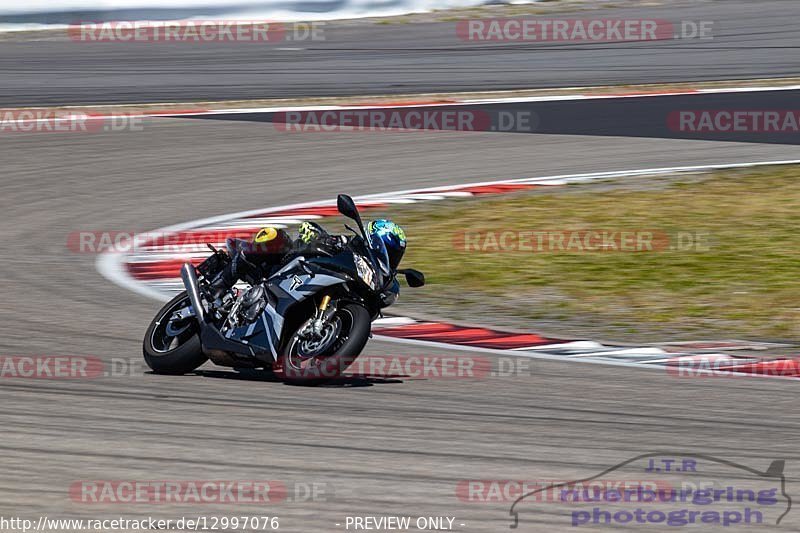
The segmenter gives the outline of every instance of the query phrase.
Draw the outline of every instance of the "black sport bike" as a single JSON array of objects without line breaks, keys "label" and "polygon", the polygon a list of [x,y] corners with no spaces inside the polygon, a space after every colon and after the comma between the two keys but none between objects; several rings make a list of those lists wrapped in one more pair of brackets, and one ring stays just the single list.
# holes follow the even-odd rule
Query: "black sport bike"
[{"label": "black sport bike", "polygon": [[231,260],[229,256],[210,247],[214,253],[196,268],[189,263],[182,265],[181,276],[185,289],[159,311],[146,332],[143,347],[145,361],[154,372],[164,374],[183,374],[193,371],[209,359],[217,365],[238,368],[268,368],[285,381],[300,384],[318,384],[337,377],[355,361],[370,338],[371,322],[381,315],[381,310],[394,303],[399,292],[397,274],[403,274],[410,287],[422,287],[425,282],[423,273],[412,269],[392,270],[383,240],[366,233],[358,209],[350,196],[338,195],[337,206],[340,213],[356,222],[358,228],[343,247],[335,253],[318,252],[290,257],[270,276],[250,279],[245,290],[233,288],[217,295],[210,283]]}]

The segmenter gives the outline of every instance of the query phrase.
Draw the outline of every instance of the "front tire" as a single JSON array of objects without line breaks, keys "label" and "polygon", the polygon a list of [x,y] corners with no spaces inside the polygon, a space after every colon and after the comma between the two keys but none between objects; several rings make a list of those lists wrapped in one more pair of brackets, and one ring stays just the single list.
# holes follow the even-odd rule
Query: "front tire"
[{"label": "front tire", "polygon": [[369,312],[363,306],[352,303],[347,303],[337,310],[334,318],[340,322],[336,340],[325,354],[312,357],[303,357],[297,331],[280,357],[282,371],[281,376],[284,382],[299,385],[318,385],[339,377],[355,360],[360,354],[369,339],[371,328],[371,318]]},{"label": "front tire", "polygon": [[190,305],[187,293],[183,291],[164,306],[157,314],[148,328],[144,338],[143,347],[144,358],[147,365],[157,374],[181,375],[191,372],[206,362],[208,358],[203,354],[198,332],[198,326],[195,318],[191,317],[176,329],[174,325],[170,326],[169,319],[174,312]]}]

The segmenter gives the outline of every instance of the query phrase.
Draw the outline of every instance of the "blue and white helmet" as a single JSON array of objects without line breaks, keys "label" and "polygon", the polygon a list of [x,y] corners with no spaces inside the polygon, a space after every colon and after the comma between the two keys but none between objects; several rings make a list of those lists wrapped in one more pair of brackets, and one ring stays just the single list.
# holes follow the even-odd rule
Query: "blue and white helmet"
[{"label": "blue and white helmet", "polygon": [[405,232],[400,226],[389,220],[383,219],[378,219],[369,223],[367,229],[368,233],[381,239],[387,250],[390,266],[394,270],[396,270],[405,252],[407,242]]}]

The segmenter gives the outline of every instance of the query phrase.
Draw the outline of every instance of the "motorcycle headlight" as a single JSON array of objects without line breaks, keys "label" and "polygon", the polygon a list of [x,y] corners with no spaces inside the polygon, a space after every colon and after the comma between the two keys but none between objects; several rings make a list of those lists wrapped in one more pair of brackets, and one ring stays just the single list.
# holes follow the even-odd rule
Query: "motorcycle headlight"
[{"label": "motorcycle headlight", "polygon": [[375,288],[375,273],[373,269],[370,265],[364,258],[359,255],[355,255],[355,262],[358,275],[362,280],[367,285],[374,290]]}]

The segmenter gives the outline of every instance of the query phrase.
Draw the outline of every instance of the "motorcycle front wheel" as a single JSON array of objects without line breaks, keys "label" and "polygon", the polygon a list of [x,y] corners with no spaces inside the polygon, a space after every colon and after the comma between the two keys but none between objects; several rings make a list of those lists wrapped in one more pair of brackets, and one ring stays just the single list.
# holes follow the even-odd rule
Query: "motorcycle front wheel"
[{"label": "motorcycle front wheel", "polygon": [[327,324],[321,338],[305,339],[299,335],[302,327],[297,330],[280,358],[282,371],[281,376],[286,383],[304,385],[318,385],[339,377],[358,357],[369,339],[371,327],[371,318],[368,310],[359,304],[348,303],[341,306]]},{"label": "motorcycle front wheel", "polygon": [[193,371],[207,361],[207,357],[203,354],[200,340],[198,334],[198,326],[194,317],[187,318],[183,323],[171,323],[170,318],[173,313],[190,305],[188,294],[184,291],[167,303],[157,314],[146,331],[143,344],[143,351],[145,362],[155,373],[162,374],[180,375]]}]

